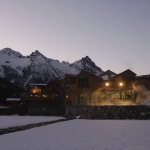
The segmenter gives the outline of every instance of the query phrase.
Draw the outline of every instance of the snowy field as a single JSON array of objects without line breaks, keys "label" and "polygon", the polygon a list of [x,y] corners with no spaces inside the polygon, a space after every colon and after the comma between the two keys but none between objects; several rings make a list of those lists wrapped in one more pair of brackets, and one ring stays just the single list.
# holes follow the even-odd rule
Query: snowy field
[{"label": "snowy field", "polygon": [[0,136],[0,148],[3,150],[150,150],[150,121],[132,120],[84,120],[76,119],[68,121],[64,122],[61,122],[31,129],[18,132],[11,133]]},{"label": "snowy field", "polygon": [[45,116],[23,116],[14,115],[10,116],[0,116],[0,129],[10,127],[16,126],[25,125],[33,123],[37,123],[47,121],[51,121],[60,119],[64,119],[63,117],[59,117]]}]

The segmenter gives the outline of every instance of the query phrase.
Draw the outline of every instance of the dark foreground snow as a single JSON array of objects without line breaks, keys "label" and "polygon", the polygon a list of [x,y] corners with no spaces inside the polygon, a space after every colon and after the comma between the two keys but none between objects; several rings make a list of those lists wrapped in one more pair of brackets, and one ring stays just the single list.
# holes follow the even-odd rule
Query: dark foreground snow
[{"label": "dark foreground snow", "polygon": [[0,129],[11,127],[18,126],[26,125],[29,124],[42,122],[51,121],[61,119],[63,119],[63,117],[53,116],[24,116],[13,115],[9,116],[0,116]]},{"label": "dark foreground snow", "polygon": [[28,130],[7,134],[0,136],[0,146],[2,150],[60,150],[150,150],[150,121],[132,120],[84,120],[76,119],[68,121],[65,122],[57,123],[49,125]]}]

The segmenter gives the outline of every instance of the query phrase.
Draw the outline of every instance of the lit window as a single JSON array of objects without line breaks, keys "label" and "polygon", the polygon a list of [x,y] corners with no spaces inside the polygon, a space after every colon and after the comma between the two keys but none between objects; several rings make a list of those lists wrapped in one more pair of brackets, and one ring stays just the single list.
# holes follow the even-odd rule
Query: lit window
[{"label": "lit window", "polygon": [[31,89],[31,92],[35,94],[38,93],[42,92],[40,91],[42,90],[37,87],[35,87]]}]

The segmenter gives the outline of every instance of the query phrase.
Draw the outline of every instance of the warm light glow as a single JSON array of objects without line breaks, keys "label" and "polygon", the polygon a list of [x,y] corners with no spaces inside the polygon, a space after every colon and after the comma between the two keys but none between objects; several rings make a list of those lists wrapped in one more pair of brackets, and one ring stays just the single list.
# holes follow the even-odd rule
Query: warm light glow
[{"label": "warm light glow", "polygon": [[119,86],[123,86],[123,83],[121,82],[120,81]]},{"label": "warm light glow", "polygon": [[109,83],[104,84],[107,86],[109,86]]},{"label": "warm light glow", "polygon": [[46,95],[42,95],[44,97],[48,97]]},{"label": "warm light glow", "polygon": [[35,87],[31,89],[31,92],[35,94],[38,93],[42,92],[40,91],[42,90],[37,87]]}]

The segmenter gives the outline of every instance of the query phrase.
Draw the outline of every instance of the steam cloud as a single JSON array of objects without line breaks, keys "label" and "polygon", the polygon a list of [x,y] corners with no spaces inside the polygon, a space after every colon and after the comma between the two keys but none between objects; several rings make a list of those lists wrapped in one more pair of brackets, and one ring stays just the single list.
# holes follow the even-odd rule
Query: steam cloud
[{"label": "steam cloud", "polygon": [[[111,98],[107,99],[103,98],[105,99],[93,99],[87,103],[90,105],[134,105],[139,104],[146,100],[150,99],[150,90],[148,90],[145,86],[141,85],[134,85],[133,83],[132,87],[133,89],[136,93],[136,98],[135,100],[131,99],[126,100],[122,100],[118,98],[114,99],[115,98],[111,99]],[[97,94],[99,90],[100,92],[100,89],[99,88],[96,92]]]},{"label": "steam cloud", "polygon": [[145,86],[141,85],[133,85],[133,88],[137,94],[136,101],[137,105],[138,104],[146,100],[150,99],[150,90],[148,90]]}]

